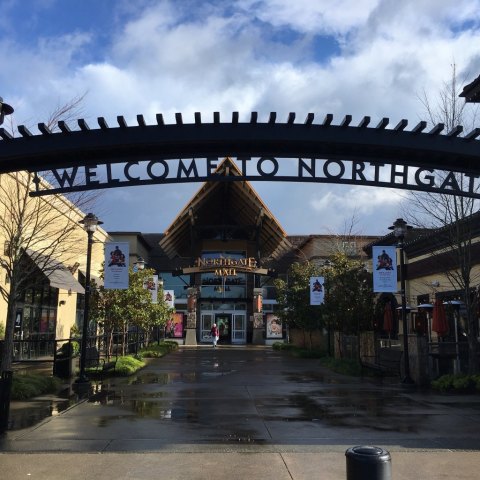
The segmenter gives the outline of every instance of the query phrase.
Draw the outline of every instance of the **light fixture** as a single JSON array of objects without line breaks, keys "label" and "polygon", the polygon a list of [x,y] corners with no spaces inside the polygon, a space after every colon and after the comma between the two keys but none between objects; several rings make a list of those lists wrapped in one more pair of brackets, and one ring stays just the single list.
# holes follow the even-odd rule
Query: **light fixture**
[{"label": "light fixture", "polygon": [[66,304],[66,301],[64,300],[60,300],[59,303],[60,306],[62,306]]},{"label": "light fixture", "polygon": [[401,307],[402,319],[403,344],[404,373],[404,377],[402,381],[405,384],[410,384],[414,383],[410,375],[409,356],[408,337],[407,322],[406,317],[407,313],[406,296],[405,276],[404,245],[404,238],[407,233],[412,227],[408,225],[402,218],[398,218],[389,229],[394,231],[393,232],[398,241],[397,247],[399,248],[400,254],[400,271],[401,293],[401,299],[402,303]]},{"label": "light fixture", "polygon": [[0,125],[2,125],[4,121],[4,117],[13,113],[14,111],[13,107],[8,104],[3,102],[3,98],[1,97],[0,97]]},{"label": "light fixture", "polygon": [[144,270],[146,265],[146,261],[140,256],[138,256],[135,264],[137,268],[137,270]]}]

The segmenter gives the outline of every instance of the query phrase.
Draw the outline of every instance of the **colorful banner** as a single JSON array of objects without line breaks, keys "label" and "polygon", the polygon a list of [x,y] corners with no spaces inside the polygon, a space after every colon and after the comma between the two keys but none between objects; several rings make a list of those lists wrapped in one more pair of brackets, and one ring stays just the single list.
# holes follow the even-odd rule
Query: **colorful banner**
[{"label": "colorful banner", "polygon": [[105,244],[105,268],[104,289],[129,289],[129,242],[109,242]]},{"label": "colorful banner", "polygon": [[143,285],[144,288],[150,291],[152,299],[152,303],[158,303],[158,275],[154,275],[145,279]]},{"label": "colorful banner", "polygon": [[374,292],[391,292],[389,293],[397,292],[397,275],[396,252],[396,246],[374,246],[372,249],[373,277],[373,286]]},{"label": "colorful banner", "polygon": [[324,277],[310,277],[310,305],[320,305],[324,303]]},{"label": "colorful banner", "polygon": [[277,317],[276,315],[272,314],[267,314],[266,319],[266,338],[268,339],[283,338],[282,327],[282,320]]},{"label": "colorful banner", "polygon": [[164,290],[164,300],[167,304],[169,308],[174,308],[174,304],[175,300],[174,290]]}]

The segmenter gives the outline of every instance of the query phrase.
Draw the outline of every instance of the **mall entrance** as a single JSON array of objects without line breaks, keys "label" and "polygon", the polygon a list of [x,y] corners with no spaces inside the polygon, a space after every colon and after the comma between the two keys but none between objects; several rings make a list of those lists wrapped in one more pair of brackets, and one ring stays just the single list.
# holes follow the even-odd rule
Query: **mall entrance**
[{"label": "mall entrance", "polygon": [[[212,343],[210,331],[213,323],[216,323],[220,333],[219,344],[246,344],[247,334],[247,318],[246,303],[233,305],[219,304],[210,304],[202,305],[201,311],[200,340],[201,343]],[[228,309],[221,307],[231,307]]]}]

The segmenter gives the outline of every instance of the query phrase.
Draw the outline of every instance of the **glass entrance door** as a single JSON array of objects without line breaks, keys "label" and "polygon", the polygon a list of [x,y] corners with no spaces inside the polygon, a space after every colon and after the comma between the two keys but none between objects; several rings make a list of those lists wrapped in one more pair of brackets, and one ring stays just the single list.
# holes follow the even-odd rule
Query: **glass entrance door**
[{"label": "glass entrance door", "polygon": [[215,315],[215,321],[217,325],[219,332],[219,343],[231,343],[231,330],[232,314],[219,313]]},{"label": "glass entrance door", "polygon": [[232,331],[232,343],[242,344],[246,344],[246,315],[242,313],[242,314],[233,314]]},{"label": "glass entrance door", "polygon": [[213,314],[211,313],[202,313],[201,316],[201,327],[200,336],[201,342],[210,342],[212,341],[211,334],[211,328],[214,322],[213,319]]}]

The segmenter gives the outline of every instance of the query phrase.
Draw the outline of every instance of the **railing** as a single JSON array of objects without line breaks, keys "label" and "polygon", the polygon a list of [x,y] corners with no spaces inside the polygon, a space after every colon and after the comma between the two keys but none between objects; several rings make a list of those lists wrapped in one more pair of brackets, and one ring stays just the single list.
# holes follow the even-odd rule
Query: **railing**
[{"label": "railing", "polygon": [[467,371],[469,357],[468,346],[468,342],[432,342],[428,344],[428,355],[433,361],[433,367],[437,375],[452,373],[456,374]]},{"label": "railing", "polygon": [[[90,336],[87,339],[87,347],[96,347],[102,357],[108,357],[113,355],[130,354],[137,353],[142,347],[146,346],[146,336],[145,332],[132,330],[127,332],[114,332],[114,334]],[[64,339],[50,339],[46,338],[40,339],[31,339],[15,340],[13,346],[13,362],[19,362],[42,361],[54,361],[56,356],[63,344],[74,341],[78,343],[81,350],[82,338]],[[150,336],[150,341],[159,341],[164,338],[164,331],[160,327],[153,336]]]}]

